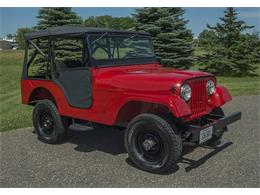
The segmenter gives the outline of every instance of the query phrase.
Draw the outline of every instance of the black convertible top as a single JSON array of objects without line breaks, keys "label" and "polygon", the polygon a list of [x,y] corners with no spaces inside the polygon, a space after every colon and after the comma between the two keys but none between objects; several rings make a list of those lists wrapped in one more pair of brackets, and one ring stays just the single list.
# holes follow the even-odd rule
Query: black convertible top
[{"label": "black convertible top", "polygon": [[65,26],[51,27],[44,30],[39,31],[35,32],[26,33],[25,36],[26,39],[31,39],[43,37],[59,35],[72,34],[94,33],[106,33],[104,32],[113,33],[117,33],[121,34],[123,33],[128,34],[132,34],[149,35],[149,33],[143,32],[130,31],[122,30],[118,30],[101,28],[97,28],[80,26],[69,26],[67,25]]}]

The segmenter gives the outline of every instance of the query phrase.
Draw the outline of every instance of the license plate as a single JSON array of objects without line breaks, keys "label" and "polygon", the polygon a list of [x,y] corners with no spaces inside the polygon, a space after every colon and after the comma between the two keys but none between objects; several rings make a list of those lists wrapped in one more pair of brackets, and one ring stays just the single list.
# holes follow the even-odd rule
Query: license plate
[{"label": "license plate", "polygon": [[200,144],[212,138],[213,128],[213,126],[210,126],[200,131],[199,142]]}]

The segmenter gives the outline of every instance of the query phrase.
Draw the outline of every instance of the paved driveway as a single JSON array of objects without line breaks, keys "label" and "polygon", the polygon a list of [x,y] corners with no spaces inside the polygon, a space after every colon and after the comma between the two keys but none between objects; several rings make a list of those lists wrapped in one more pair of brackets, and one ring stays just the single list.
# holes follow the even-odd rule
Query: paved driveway
[{"label": "paved driveway", "polygon": [[219,147],[216,149],[201,147],[193,148],[189,147],[185,147],[183,159],[178,164],[178,168],[168,175],[158,175],[142,171],[134,167],[129,159],[124,148],[123,141],[123,132],[109,128],[86,132],[73,132],[69,140],[65,143],[58,145],[49,145],[39,142],[33,133],[31,128],[22,129],[1,133],[0,180],[1,187],[260,187],[259,180],[259,163],[260,132],[259,121],[259,102],[260,96],[246,96],[244,97],[235,97],[232,103],[227,104],[224,108],[225,112],[239,111],[243,112],[242,120],[234,124],[230,125],[230,131],[225,134]]}]

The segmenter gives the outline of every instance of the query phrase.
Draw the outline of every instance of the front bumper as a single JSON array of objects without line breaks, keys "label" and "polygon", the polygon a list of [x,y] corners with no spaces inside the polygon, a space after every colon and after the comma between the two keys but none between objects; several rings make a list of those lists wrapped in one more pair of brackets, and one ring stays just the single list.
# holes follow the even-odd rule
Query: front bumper
[{"label": "front bumper", "polygon": [[[241,119],[241,112],[235,112],[228,115],[229,116],[221,117],[217,115],[210,115],[212,114],[207,115],[204,119],[204,125],[198,125],[190,124],[189,127],[191,135],[190,134],[191,140],[189,141],[194,142],[200,142],[200,133],[207,128],[212,127],[212,134],[215,135],[213,134],[217,135],[220,131],[224,131],[226,126],[236,121]],[[205,122],[206,121],[208,122]]]}]

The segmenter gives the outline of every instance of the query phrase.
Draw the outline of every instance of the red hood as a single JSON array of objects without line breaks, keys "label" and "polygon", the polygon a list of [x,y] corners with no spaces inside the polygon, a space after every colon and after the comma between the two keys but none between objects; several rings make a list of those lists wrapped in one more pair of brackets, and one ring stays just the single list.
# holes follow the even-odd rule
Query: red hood
[{"label": "red hood", "polygon": [[139,65],[125,66],[115,67],[101,68],[98,70],[99,74],[99,79],[104,79],[111,84],[111,87],[119,88],[123,89],[124,88],[135,90],[141,90],[142,92],[147,91],[165,91],[165,90],[169,91],[169,89],[178,84],[182,84],[185,80],[198,77],[207,76],[212,76],[211,74],[203,72],[197,71],[188,70],[184,70],[165,68],[157,64],[151,64],[149,65]]}]

